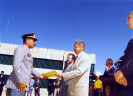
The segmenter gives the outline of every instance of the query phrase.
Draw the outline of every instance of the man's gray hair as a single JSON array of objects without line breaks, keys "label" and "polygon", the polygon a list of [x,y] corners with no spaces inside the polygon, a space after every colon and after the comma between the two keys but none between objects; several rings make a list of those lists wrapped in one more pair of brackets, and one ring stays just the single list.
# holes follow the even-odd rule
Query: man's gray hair
[{"label": "man's gray hair", "polygon": [[80,46],[83,46],[83,50],[85,50],[85,43],[81,40],[76,40],[75,43],[76,43]]}]

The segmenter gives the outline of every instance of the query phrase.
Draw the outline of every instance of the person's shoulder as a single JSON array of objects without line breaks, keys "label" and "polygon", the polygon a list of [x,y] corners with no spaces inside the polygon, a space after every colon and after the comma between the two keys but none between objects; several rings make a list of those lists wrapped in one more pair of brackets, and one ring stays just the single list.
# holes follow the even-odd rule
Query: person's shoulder
[{"label": "person's shoulder", "polygon": [[110,69],[115,70],[115,67],[111,66],[113,67]]},{"label": "person's shoulder", "polygon": [[100,79],[98,80],[101,82],[102,82]]},{"label": "person's shoulder", "polygon": [[19,46],[14,50],[24,50],[25,49],[23,45]]},{"label": "person's shoulder", "polygon": [[83,56],[83,58],[90,60],[90,58],[86,52]]},{"label": "person's shoulder", "polygon": [[88,57],[89,58],[88,54],[84,52],[82,53],[82,57]]},{"label": "person's shoulder", "polygon": [[23,47],[25,46],[19,46],[15,49],[14,54],[16,54],[17,53],[23,55],[21,54],[25,54],[24,53],[26,50],[27,49]]}]

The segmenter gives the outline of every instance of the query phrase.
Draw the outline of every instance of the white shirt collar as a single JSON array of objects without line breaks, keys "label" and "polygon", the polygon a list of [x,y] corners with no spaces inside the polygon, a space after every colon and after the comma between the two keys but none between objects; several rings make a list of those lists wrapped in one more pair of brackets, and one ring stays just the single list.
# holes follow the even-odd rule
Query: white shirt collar
[{"label": "white shirt collar", "polygon": [[71,67],[73,63],[67,66]]},{"label": "white shirt collar", "polygon": [[112,66],[107,70],[109,70],[114,66]]}]

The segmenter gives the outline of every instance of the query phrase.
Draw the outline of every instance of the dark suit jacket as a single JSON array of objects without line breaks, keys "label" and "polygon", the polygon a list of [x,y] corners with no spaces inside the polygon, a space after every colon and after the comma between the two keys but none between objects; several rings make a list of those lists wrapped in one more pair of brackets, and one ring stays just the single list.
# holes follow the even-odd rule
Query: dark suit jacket
[{"label": "dark suit jacket", "polygon": [[[120,69],[127,80],[129,78],[133,75],[133,39],[131,39],[128,43],[127,47],[124,52],[125,53],[128,55],[126,55],[127,59],[126,57],[126,62],[124,63],[124,67],[123,65]],[[124,55],[125,55],[126,54],[124,54]]]},{"label": "dark suit jacket", "polygon": [[5,76],[3,75],[1,79],[1,73],[0,75],[0,80],[1,84],[0,87],[1,89],[4,85],[5,80]]},{"label": "dark suit jacket", "polygon": [[49,93],[54,93],[54,87],[53,82],[54,84],[54,79],[49,79],[48,82],[48,89],[47,89]]},{"label": "dark suit jacket", "polygon": [[[37,80],[34,85],[35,88],[38,87],[38,91],[39,91],[41,86],[41,82],[40,79],[38,83],[37,84]],[[35,90],[37,91],[36,88]]]},{"label": "dark suit jacket", "polygon": [[115,68],[113,67],[108,71],[105,70],[104,75],[104,76],[109,77],[110,76],[114,76],[115,70]]},{"label": "dark suit jacket", "polygon": [[124,88],[120,90],[123,90],[118,94],[121,94],[117,96],[132,96],[133,92],[133,39],[131,39],[128,44],[127,47],[124,52],[125,53],[124,56],[126,57],[125,60],[124,64],[120,69],[124,76],[127,80],[127,85],[126,86],[122,86],[122,84],[120,88]]},{"label": "dark suit jacket", "polygon": [[[64,80],[62,77],[61,85],[69,85],[69,80],[65,81]],[[70,72],[72,67],[72,64],[69,69],[69,70],[66,71],[69,72]],[[65,66],[63,72],[64,74],[65,72],[65,71],[67,67],[68,66]]]},{"label": "dark suit jacket", "polygon": [[[65,81],[64,80],[62,77],[61,85],[60,89],[61,87],[59,94],[62,96],[67,96],[68,87],[69,83],[69,80]],[[72,67],[72,64],[69,69],[68,68],[67,72],[70,72]],[[63,72],[64,74],[65,72],[65,71],[67,67],[68,66],[65,66]]]}]

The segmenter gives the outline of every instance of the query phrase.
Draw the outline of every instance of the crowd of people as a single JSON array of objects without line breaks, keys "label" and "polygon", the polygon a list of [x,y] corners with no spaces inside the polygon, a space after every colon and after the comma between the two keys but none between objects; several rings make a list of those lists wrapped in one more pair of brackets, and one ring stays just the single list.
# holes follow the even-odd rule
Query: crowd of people
[{"label": "crowd of people", "polygon": [[[13,70],[10,75],[7,81],[5,86],[7,89],[7,96],[24,96],[26,92],[31,93],[32,93],[33,88],[33,84],[34,84],[35,92],[35,96],[40,96],[39,92],[40,90],[41,83],[39,79],[47,79],[47,77],[46,76],[42,76],[40,73],[33,69],[33,59],[30,50],[32,47],[33,49],[36,43],[34,42],[37,41],[35,33],[28,33],[30,34],[26,34],[22,35],[23,43],[23,45],[16,48],[14,52],[13,63]],[[56,74],[54,75],[58,77],[58,79],[52,84],[56,86],[55,88],[55,92],[52,94],[55,96],[59,95],[62,96],[88,96],[89,75],[90,73],[91,61],[89,57],[85,52],[85,43],[81,40],[76,40],[74,44],[74,45],[73,49],[76,55],[72,54],[71,53],[67,55],[67,59],[66,61],[68,65],[64,68],[63,73]],[[131,56],[132,51],[129,51],[129,49],[133,50],[132,46],[133,46],[132,42],[133,42],[132,38],[128,44],[130,44],[129,45],[126,50],[127,53],[127,50],[130,54],[127,58],[126,62],[123,67],[122,67],[116,72],[115,73],[115,68],[111,65],[113,65],[113,60],[109,58],[109,59],[106,60],[106,66],[104,74],[104,76],[114,76],[115,81],[131,90],[132,90],[132,84],[128,83],[132,82],[133,76],[132,77],[133,72],[132,67],[133,67],[132,60],[133,62],[132,55]],[[100,96],[99,94],[102,90],[102,83],[99,79],[99,75],[96,74],[96,80],[94,83],[95,93],[97,94],[96,96]],[[127,23],[130,29],[133,29],[133,11],[129,14],[128,18]],[[1,75],[5,72],[1,71],[0,80],[0,92],[2,92],[4,82],[2,81],[4,76],[5,75]],[[35,83],[31,76],[32,74],[37,80]],[[60,86],[60,82],[59,78],[62,79],[61,84]],[[133,91],[130,91],[132,95]],[[49,92],[50,96],[52,92]]]}]

